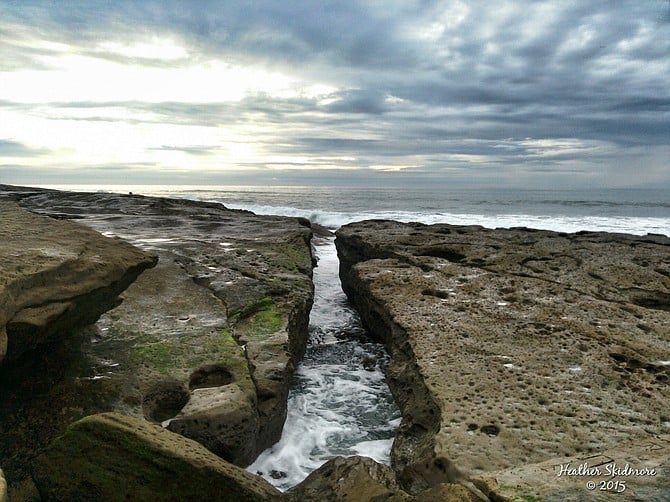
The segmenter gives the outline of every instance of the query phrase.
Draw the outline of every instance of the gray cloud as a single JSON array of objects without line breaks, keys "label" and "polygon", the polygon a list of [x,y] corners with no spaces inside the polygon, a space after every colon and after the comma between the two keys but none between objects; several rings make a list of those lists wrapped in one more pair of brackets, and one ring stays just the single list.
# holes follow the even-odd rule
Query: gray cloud
[{"label": "gray cloud", "polygon": [[217,152],[220,148],[217,146],[208,146],[204,145],[196,146],[182,146],[164,145],[160,147],[150,148],[150,150],[165,151],[174,151],[186,153],[192,155],[198,156],[203,155],[208,155]]},{"label": "gray cloud", "polygon": [[[415,156],[419,164],[415,173],[444,172],[455,169],[495,173],[518,166],[531,172],[571,173],[585,171],[605,175],[615,169],[625,179],[626,160],[642,154],[649,162],[638,161],[628,178],[632,183],[648,175],[670,186],[670,174],[662,175],[662,154],[670,143],[670,5],[666,2],[535,2],[467,2],[431,1],[363,3],[351,0],[317,2],[306,8],[304,2],[259,0],[253,2],[125,0],[112,3],[100,1],[71,1],[64,5],[30,0],[0,4],[0,15],[8,24],[0,32],[3,70],[40,64],[36,57],[49,50],[26,47],[17,38],[36,34],[43,38],[73,44],[84,55],[94,41],[152,34],[175,37],[189,46],[193,59],[215,57],[232,62],[258,64],[308,77],[339,88],[324,105],[314,98],[283,99],[254,94],[236,103],[115,103],[131,110],[152,111],[149,121],[212,126],[262,122],[278,128],[258,134],[257,140],[265,151],[288,155],[311,155],[316,166],[334,154],[353,157],[360,167]],[[213,152],[208,145],[166,146],[162,150],[179,150],[195,155]],[[59,103],[58,107],[97,108],[97,103]],[[171,63],[141,59],[131,63],[163,65]],[[540,150],[540,139],[560,146]],[[95,53],[99,57],[123,60],[118,54]],[[559,147],[569,140],[580,143],[576,147]],[[118,120],[99,115],[98,120]],[[467,160],[477,156],[479,165]]]},{"label": "gray cloud", "polygon": [[7,139],[0,139],[0,158],[5,157],[37,157],[45,155],[49,153],[48,149],[30,147],[22,143]]}]

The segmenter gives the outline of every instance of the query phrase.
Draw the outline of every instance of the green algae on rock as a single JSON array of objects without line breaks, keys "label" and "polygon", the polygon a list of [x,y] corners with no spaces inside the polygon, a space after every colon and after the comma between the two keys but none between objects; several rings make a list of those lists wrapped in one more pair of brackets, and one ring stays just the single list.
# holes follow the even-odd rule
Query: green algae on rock
[{"label": "green algae on rock", "polygon": [[34,466],[34,479],[43,500],[62,501],[121,501],[130,500],[143,501],[166,500],[192,501],[215,500],[241,500],[258,501],[281,500],[283,495],[263,479],[253,475],[221,459],[196,442],[141,420],[113,413],[106,413],[87,417],[73,424],[38,457]]},{"label": "green algae on rock", "polygon": [[[30,372],[36,361],[20,361],[13,372],[31,376],[21,385],[12,387],[0,401],[0,427],[10,432],[0,436],[0,448],[10,452],[5,472],[11,483],[24,477],[31,457],[76,419],[100,412],[113,411],[153,422],[199,440],[216,453],[237,464],[245,465],[279,438],[286,413],[286,398],[290,377],[306,346],[308,318],[313,296],[310,223],[302,219],[255,215],[249,212],[226,209],[223,205],[184,200],[97,193],[78,193],[0,186],[0,199],[8,197],[33,212],[73,218],[109,236],[122,239],[159,256],[159,263],[124,292],[122,304],[102,316],[94,326],[73,334],[79,343],[65,359],[59,351],[40,355],[40,376]],[[26,398],[26,388],[31,387],[30,399]],[[29,430],[41,430],[39,435],[30,434]]]}]

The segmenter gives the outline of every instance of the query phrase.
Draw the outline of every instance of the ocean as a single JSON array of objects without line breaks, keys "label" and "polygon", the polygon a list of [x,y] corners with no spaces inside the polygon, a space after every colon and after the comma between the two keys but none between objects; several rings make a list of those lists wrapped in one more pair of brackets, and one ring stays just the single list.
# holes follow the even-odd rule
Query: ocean
[{"label": "ocean", "polygon": [[84,185],[47,186],[65,190],[130,192],[142,194],[220,202],[231,208],[247,209],[260,214],[274,214],[304,217],[332,229],[353,221],[374,218],[430,223],[475,224],[490,227],[506,227],[523,226],[569,232],[592,230],[639,234],[654,233],[670,235],[670,190],[652,189],[568,190],[461,189],[438,185],[430,187],[387,187],[383,188],[334,186],[196,186],[108,185],[104,186]]},{"label": "ocean", "polygon": [[[223,186],[218,187],[172,186],[113,186],[67,185],[48,188],[88,191],[105,191],[185,198],[223,203],[229,208],[250,210],[256,213],[303,217],[333,230],[349,222],[373,218],[429,223],[474,224],[489,227],[529,227],[568,232],[585,230],[629,233],[641,235],[652,233],[670,235],[670,190],[613,190],[589,191],[466,189],[397,187],[392,188]],[[319,263],[314,272],[315,300],[310,319],[308,347],[304,358],[296,370],[289,395],[287,419],[281,440],[260,455],[247,470],[258,473],[283,491],[295,485],[333,456],[365,455],[385,464],[389,462],[394,433],[401,416],[383,376],[388,357],[383,346],[370,339],[339,285],[337,256],[333,239],[315,239],[315,248]]]}]

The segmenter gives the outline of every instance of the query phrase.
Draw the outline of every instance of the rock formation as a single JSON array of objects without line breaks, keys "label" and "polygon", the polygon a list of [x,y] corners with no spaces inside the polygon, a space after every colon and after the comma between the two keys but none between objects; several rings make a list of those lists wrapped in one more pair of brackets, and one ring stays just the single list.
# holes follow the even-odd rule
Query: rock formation
[{"label": "rock formation", "polygon": [[0,502],[7,502],[7,488],[6,483],[2,469],[0,469]]},{"label": "rock formation", "polygon": [[142,271],[155,265],[156,257],[140,250],[127,243],[106,237],[84,226],[68,221],[60,221],[30,213],[11,201],[0,201],[0,321],[0,363],[4,358],[14,359],[48,341],[50,337],[64,334],[76,327],[95,322],[100,315],[118,304],[118,295],[130,285]]},{"label": "rock formation", "polygon": [[392,502],[477,502],[482,500],[462,485],[453,483],[441,483],[420,492],[413,496],[402,489],[397,479],[395,471],[389,466],[380,464],[369,458],[358,456],[346,457],[337,457],[330,460],[313,472],[300,484],[286,492],[287,499],[293,502],[334,502],[338,501],[357,502],[385,501]]},{"label": "rock formation", "polygon": [[143,501],[166,500],[198,502],[208,500],[244,500],[261,502],[282,500],[283,495],[263,479],[253,475],[221,459],[196,442],[144,421],[114,413],[105,413],[84,418],[71,426],[37,458],[34,468],[34,476],[42,500],[67,501],[120,501],[124,500]]},{"label": "rock formation", "polygon": [[[641,442],[669,433],[670,371],[670,238],[653,235],[643,237],[589,232],[568,234],[519,228],[493,230],[470,226],[405,224],[387,221],[371,221],[348,224],[336,233],[343,286],[373,334],[386,342],[391,354],[388,381],[404,416],[391,454],[402,487],[414,494],[444,482],[459,482],[476,492],[471,476],[504,471],[523,465],[598,455],[628,440]],[[668,449],[656,460],[667,465]]]},{"label": "rock formation", "polygon": [[357,456],[347,458],[337,457],[328,461],[317,470],[313,472],[300,484],[287,492],[289,499],[296,502],[306,502],[365,501],[380,500],[396,502],[405,502],[414,498],[402,491],[396,480],[395,473],[389,466],[380,464],[369,458]]},{"label": "rock formation", "polygon": [[[42,498],[53,500],[152,500],[168,491],[174,499],[327,500],[505,500],[588,496],[587,477],[556,475],[565,463],[597,462],[599,467],[628,464],[649,474],[616,478],[626,482],[621,499],[661,500],[668,494],[667,471],[670,467],[670,338],[670,239],[663,236],[635,236],[585,232],[568,234],[519,228],[510,230],[374,221],[346,225],[336,233],[343,285],[373,335],[387,343],[391,357],[387,378],[404,417],[392,450],[392,469],[361,457],[333,459],[284,495],[259,478],[239,469],[279,437],[285,416],[289,377],[305,349],[308,317],[313,295],[310,223],[302,219],[258,216],[211,203],[124,195],[71,193],[0,186],[1,225],[12,239],[25,238],[24,245],[0,250],[4,265],[0,277],[0,324],[9,326],[7,357],[0,369],[0,456],[13,500],[29,500],[33,475]],[[71,292],[97,273],[104,276],[108,248],[134,252],[145,268],[154,264],[123,292],[120,306],[113,299],[133,280],[117,279],[92,301]],[[85,225],[108,236],[93,247],[61,247],[66,226],[74,234],[90,232]],[[41,275],[35,264],[69,263],[73,254],[93,264],[82,268],[66,266]],[[31,300],[47,286],[66,293],[37,303]],[[21,254],[41,238],[56,233],[37,249],[39,260]],[[22,284],[14,272],[21,263],[23,275],[38,277]],[[7,226],[16,213],[29,223]],[[0,502],[5,484],[0,471]],[[77,322],[60,322],[66,313]]]},{"label": "rock formation", "polygon": [[535,464],[527,464],[510,469],[483,474],[472,480],[486,492],[494,493],[500,498],[515,500],[523,497],[527,500],[590,500],[607,502],[613,499],[655,501],[668,500],[670,493],[670,435],[666,434],[641,439],[621,440],[618,446],[595,455],[585,455],[557,458]]},{"label": "rock formation", "polygon": [[159,257],[158,265],[140,276],[123,294],[123,302],[88,328],[73,333],[74,342],[22,358],[3,369],[0,414],[0,451],[7,452],[2,462],[10,484],[28,475],[29,459],[74,421],[95,413],[113,411],[158,424],[196,440],[221,457],[243,467],[252,461],[258,453],[279,439],[285,416],[289,379],[295,365],[304,352],[313,293],[309,221],[293,218],[263,217],[244,211],[229,210],[220,204],[125,195],[74,193],[0,186],[0,198],[16,200],[25,209],[54,217],[48,219],[52,224],[70,223],[54,219],[75,218],[78,223],[131,243]]}]

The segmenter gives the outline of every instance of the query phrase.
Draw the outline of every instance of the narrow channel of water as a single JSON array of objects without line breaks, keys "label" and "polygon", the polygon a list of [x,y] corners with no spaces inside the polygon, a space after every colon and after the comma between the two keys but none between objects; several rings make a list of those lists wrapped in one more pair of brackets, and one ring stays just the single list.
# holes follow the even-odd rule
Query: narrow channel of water
[{"label": "narrow channel of water", "polygon": [[400,422],[400,414],[385,380],[384,371],[388,358],[384,346],[369,339],[356,313],[341,290],[338,272],[339,265],[333,238],[315,241],[319,262],[314,271],[315,300],[310,319],[310,338],[305,356],[295,372],[288,400],[288,415],[280,441],[260,455],[246,470],[261,475],[281,490],[285,490],[299,483],[310,473],[332,457],[358,455],[367,456],[388,464],[394,433]]}]

